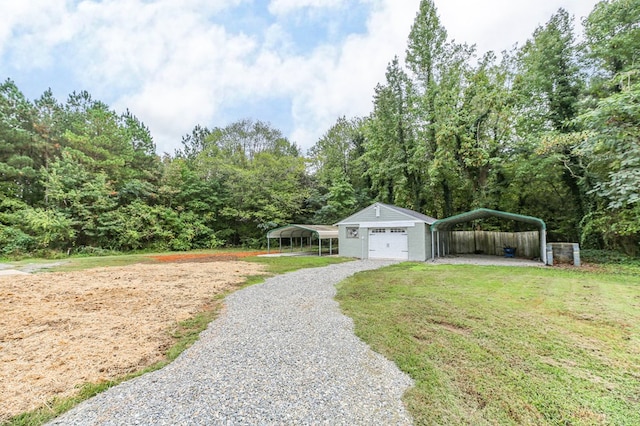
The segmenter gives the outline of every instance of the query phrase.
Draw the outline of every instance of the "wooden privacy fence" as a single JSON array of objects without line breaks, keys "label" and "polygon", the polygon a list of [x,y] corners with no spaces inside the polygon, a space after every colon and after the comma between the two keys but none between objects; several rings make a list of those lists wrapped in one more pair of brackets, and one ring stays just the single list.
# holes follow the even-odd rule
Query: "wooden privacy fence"
[{"label": "wooden privacy fence", "polygon": [[449,245],[450,254],[473,254],[504,255],[504,246],[516,247],[516,257],[533,258],[540,258],[540,243],[538,231],[520,232],[513,233],[509,232],[475,231],[453,231],[448,233]]}]

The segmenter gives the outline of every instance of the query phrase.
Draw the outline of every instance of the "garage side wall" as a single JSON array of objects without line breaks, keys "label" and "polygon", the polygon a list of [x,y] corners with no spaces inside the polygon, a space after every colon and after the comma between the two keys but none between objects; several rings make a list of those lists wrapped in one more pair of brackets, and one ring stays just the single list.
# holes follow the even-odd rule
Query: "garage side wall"
[{"label": "garage side wall", "polygon": [[[363,247],[367,247],[368,242],[366,240],[366,229],[361,229],[358,238],[348,238],[347,233],[347,225],[339,225],[339,255],[344,257],[363,258]],[[367,252],[365,249],[364,254],[364,258],[367,258]]]},{"label": "garage side wall", "polygon": [[425,243],[425,223],[416,223],[414,227],[407,228],[408,239],[409,261],[422,261],[426,260]]},{"label": "garage side wall", "polygon": [[432,239],[433,235],[431,232],[431,228],[429,225],[425,225],[424,229],[425,237],[425,259],[423,260],[430,260],[433,258],[432,247]]}]

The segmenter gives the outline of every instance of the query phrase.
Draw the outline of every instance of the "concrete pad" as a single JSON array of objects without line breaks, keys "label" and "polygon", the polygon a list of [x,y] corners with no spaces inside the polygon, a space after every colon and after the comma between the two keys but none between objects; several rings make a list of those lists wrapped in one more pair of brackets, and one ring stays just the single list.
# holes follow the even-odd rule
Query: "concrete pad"
[{"label": "concrete pad", "polygon": [[519,266],[544,267],[545,265],[540,261],[518,258],[506,258],[498,256],[480,255],[450,255],[445,257],[437,258],[431,263],[440,264],[460,264],[483,265],[508,266]]}]

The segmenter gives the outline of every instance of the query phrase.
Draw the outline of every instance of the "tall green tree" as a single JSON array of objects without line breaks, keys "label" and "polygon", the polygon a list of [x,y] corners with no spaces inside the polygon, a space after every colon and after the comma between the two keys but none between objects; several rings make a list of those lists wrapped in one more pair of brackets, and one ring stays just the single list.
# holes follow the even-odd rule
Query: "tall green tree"
[{"label": "tall green tree", "polygon": [[416,137],[410,112],[409,99],[412,90],[411,83],[396,57],[387,67],[386,84],[377,86],[375,90],[374,109],[365,126],[365,152],[364,157],[368,167],[366,174],[371,181],[373,196],[378,200],[417,209],[422,205],[422,185],[421,176],[424,172],[412,163],[416,146]]},{"label": "tall green tree", "polygon": [[123,116],[119,116],[102,102],[94,100],[87,91],[72,93],[65,105],[65,126],[64,141],[65,145],[84,153],[88,161],[86,165],[90,170],[97,173],[102,172],[115,182],[117,187],[132,179],[153,180],[158,178],[158,160],[155,154],[155,147],[149,132],[145,125],[127,111]]},{"label": "tall green tree", "polygon": [[576,150],[586,168],[585,186],[595,198],[592,208],[583,220],[583,242],[622,250],[633,255],[640,253],[640,165],[640,51],[640,27],[640,0],[612,0],[599,2],[585,21],[585,36],[584,49],[586,57],[595,69],[590,81],[589,95],[582,104],[582,113],[576,121],[584,127],[581,141]]},{"label": "tall green tree", "polygon": [[[564,190],[556,192],[558,197],[564,197],[563,203],[568,214],[561,215],[569,222],[562,225],[563,230],[576,230],[563,237],[574,240],[579,237],[579,226],[581,219],[589,208],[587,192],[584,187],[584,171],[580,160],[574,151],[577,141],[571,134],[578,130],[575,119],[578,112],[580,97],[584,84],[579,66],[573,26],[571,16],[563,9],[559,9],[544,26],[540,26],[534,31],[532,39],[528,40],[519,53],[517,74],[514,85],[518,111],[517,127],[520,148],[525,152],[525,157],[538,162],[534,155],[544,155],[560,163],[562,185],[570,190],[566,195]],[[559,169],[555,167],[549,167],[550,172]],[[551,172],[549,178],[557,178]]]},{"label": "tall green tree", "polygon": [[467,70],[466,84],[463,89],[463,98],[458,114],[460,122],[460,144],[458,157],[465,175],[470,191],[467,195],[468,205],[462,207],[466,209],[482,207],[497,208],[500,203],[506,180],[501,170],[503,165],[509,161],[511,143],[514,139],[514,127],[512,94],[509,87],[513,75],[508,67],[509,61],[508,57],[499,64],[494,53],[489,51],[479,62],[476,68]]},{"label": "tall green tree", "polygon": [[441,217],[449,216],[457,212],[467,210],[474,195],[470,192],[474,185],[468,178],[468,166],[479,159],[470,157],[478,152],[471,149],[468,118],[463,109],[465,97],[465,92],[471,72],[469,64],[474,48],[453,43],[445,44],[444,54],[438,66],[438,82],[435,106],[435,121],[432,125],[435,131],[435,140],[427,139],[426,150],[417,152],[421,155],[426,152],[426,157],[431,159],[428,166],[430,189],[437,196],[434,200],[435,211],[442,215]]},{"label": "tall green tree", "polygon": [[[39,154],[37,157],[41,168],[48,169],[49,163],[56,160],[60,156],[61,150],[65,144],[64,135],[65,131],[64,124],[65,119],[63,106],[56,100],[50,88],[43,93],[41,97],[35,100],[35,113],[33,122],[34,138],[39,149]],[[41,204],[47,201],[40,193],[38,199],[33,201],[34,204]]]},{"label": "tall green tree", "polygon": [[464,92],[470,68],[470,62],[475,48],[447,41],[447,33],[440,21],[433,0],[423,0],[410,32],[406,60],[414,90],[410,99],[412,120],[417,142],[411,156],[411,169],[426,171],[416,186],[423,188],[415,207],[419,210],[441,217],[451,215],[456,211],[464,208],[468,198],[469,182],[464,175],[464,161],[461,157],[466,130],[464,117],[460,108],[464,100]]},{"label": "tall green tree", "polygon": [[520,71],[517,78],[516,85],[523,111],[521,124],[525,130],[538,135],[544,132],[552,131],[566,133],[574,130],[572,121],[576,116],[579,98],[583,85],[579,67],[572,18],[565,9],[559,9],[544,26],[539,27],[534,31],[533,38],[527,41],[520,52]]},{"label": "tall green tree", "polygon": [[309,191],[305,159],[299,153],[298,147],[286,139],[279,130],[266,123],[249,120],[241,120],[222,128],[206,129],[196,128],[192,134],[182,139],[184,146],[179,153],[190,171],[182,176],[189,176],[188,185],[183,185],[176,197],[181,198],[187,190],[197,196],[198,202],[185,202],[181,204],[189,208],[203,205],[204,200],[214,198],[217,204],[210,206],[210,211],[215,219],[215,235],[229,244],[255,245],[260,243],[266,230],[289,223],[298,215],[302,214]]},{"label": "tall green tree", "polygon": [[73,241],[64,240],[68,244],[64,249],[83,246],[107,247],[109,239],[119,231],[108,219],[107,213],[113,210],[117,207],[116,191],[105,172],[93,173],[85,166],[88,162],[85,153],[69,148],[64,148],[60,158],[52,162],[42,175],[47,198],[46,211],[57,212],[52,216],[64,218],[72,230],[67,234],[75,236]]},{"label": "tall green tree", "polygon": [[[443,62],[447,53],[447,32],[441,23],[435,6],[432,0],[422,0],[410,31],[406,53],[406,61],[409,72],[413,90],[408,100],[415,137],[418,142],[411,154],[411,170],[429,170],[417,185],[421,187],[429,185],[431,198],[427,201],[424,197],[424,192],[417,198],[412,207],[419,211],[427,210],[432,214],[451,214],[453,210],[452,187],[439,171],[441,162],[447,157],[446,152],[438,149],[438,112],[439,89]],[[441,157],[437,161],[436,156]]]},{"label": "tall green tree", "polygon": [[362,179],[366,168],[361,159],[364,149],[363,119],[349,119],[341,116],[336,122],[314,145],[308,153],[315,176],[322,185],[330,184],[333,176],[337,174],[344,176],[358,188],[368,185]]},{"label": "tall green tree", "polygon": [[334,223],[371,203],[369,191],[371,183],[366,173],[367,165],[363,156],[365,140],[363,120],[340,117],[336,122],[317,142],[309,151],[313,181],[312,194],[307,202],[309,208],[316,211],[312,219],[315,223]]},{"label": "tall green tree", "polygon": [[638,68],[640,49],[638,41],[640,37],[640,28],[637,24],[640,20],[640,0],[603,0],[596,4],[593,10],[584,22],[585,40],[584,44],[586,59],[590,60],[597,73],[594,77],[594,89],[598,88],[600,83],[609,81],[618,74]]},{"label": "tall green tree", "polygon": [[640,73],[626,85],[621,85],[621,91],[599,100],[594,108],[586,111],[579,117],[586,129],[586,137],[578,149],[594,182],[593,192],[603,200],[604,211],[626,218],[623,223],[618,223],[615,227],[624,235],[634,235],[640,241],[640,216],[621,215],[621,211],[630,209],[637,212],[640,204]]},{"label": "tall green tree", "polygon": [[34,107],[11,80],[6,80],[0,87],[0,192],[7,197],[14,197],[22,200],[29,204],[37,202],[42,193],[42,189],[39,185],[39,170],[42,165],[41,147],[34,137],[33,123],[34,119]]}]

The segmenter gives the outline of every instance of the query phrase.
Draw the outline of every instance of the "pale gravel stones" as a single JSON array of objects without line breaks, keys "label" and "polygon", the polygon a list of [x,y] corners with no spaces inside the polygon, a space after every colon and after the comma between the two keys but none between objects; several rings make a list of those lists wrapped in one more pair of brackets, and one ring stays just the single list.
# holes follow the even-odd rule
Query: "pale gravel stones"
[{"label": "pale gravel stones", "polygon": [[302,270],[268,279],[264,284],[248,287],[226,298],[227,311],[205,331],[198,342],[167,367],[117,386],[84,403],[51,423],[57,425],[180,425],[200,424],[215,425],[399,425],[412,423],[400,400],[404,391],[413,384],[411,379],[397,369],[395,365],[374,352],[354,335],[352,321],[340,313],[338,305],[334,300],[335,284],[356,272],[378,268],[392,262],[356,261],[321,268]]}]

